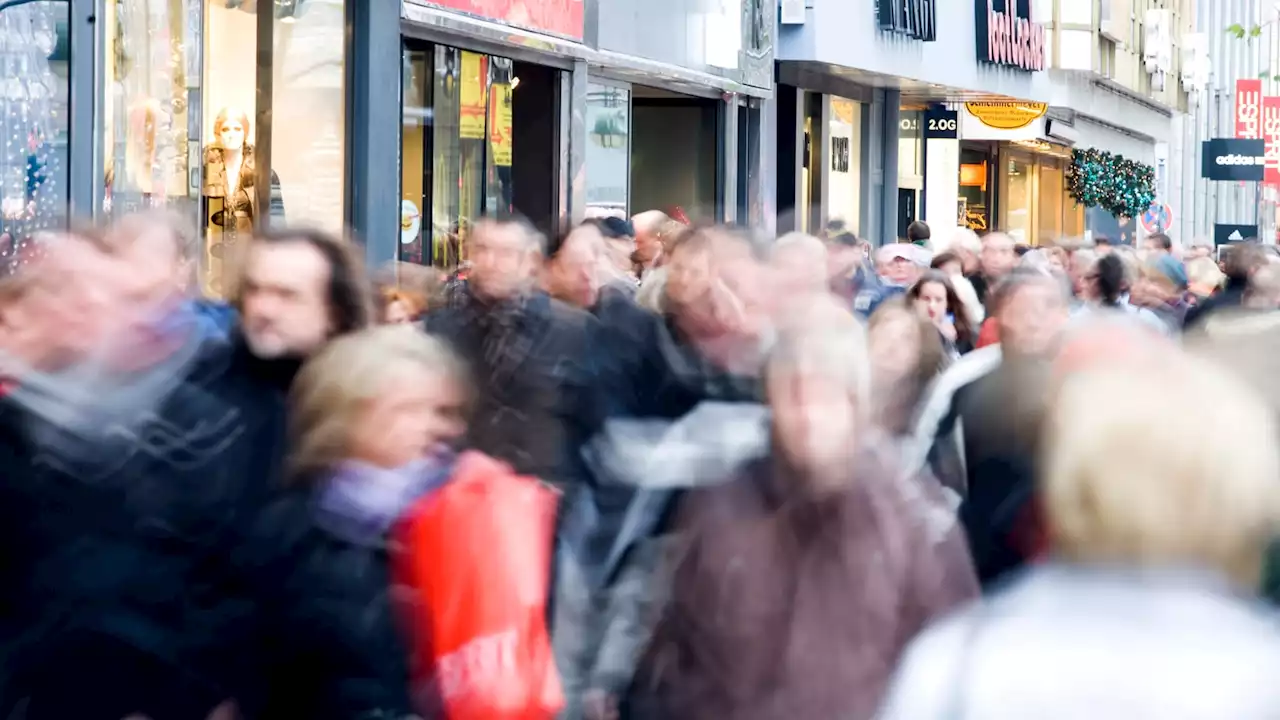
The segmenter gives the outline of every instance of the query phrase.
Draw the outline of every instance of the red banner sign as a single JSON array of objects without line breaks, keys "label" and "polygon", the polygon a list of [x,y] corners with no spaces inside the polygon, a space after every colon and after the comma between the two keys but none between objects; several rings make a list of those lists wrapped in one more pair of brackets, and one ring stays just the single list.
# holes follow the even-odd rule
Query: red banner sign
[{"label": "red banner sign", "polygon": [[429,4],[446,9],[462,12],[510,25],[580,40],[583,36],[584,26],[584,0],[427,0]]},{"label": "red banner sign", "polygon": [[1280,186],[1280,97],[1265,97],[1263,101],[1261,126],[1262,136],[1265,142],[1265,151],[1266,163],[1264,179],[1265,184]]},{"label": "red banner sign", "polygon": [[1239,139],[1256,139],[1261,138],[1260,118],[1262,102],[1261,79],[1242,79],[1236,81],[1235,110],[1235,137]]}]

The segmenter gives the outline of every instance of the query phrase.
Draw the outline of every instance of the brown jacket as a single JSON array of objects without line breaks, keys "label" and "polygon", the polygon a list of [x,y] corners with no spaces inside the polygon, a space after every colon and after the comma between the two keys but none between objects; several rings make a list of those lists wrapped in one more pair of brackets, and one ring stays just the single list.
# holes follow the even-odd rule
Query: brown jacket
[{"label": "brown jacket", "polygon": [[964,539],[954,518],[924,481],[901,479],[888,458],[867,452],[858,464],[857,479],[846,491],[822,498],[804,497],[799,480],[781,481],[777,464],[763,460],[734,482],[689,495],[681,509],[681,523],[690,543],[675,562],[672,588],[639,673],[631,716],[690,720],[857,719],[873,717],[904,646],[932,619],[979,595]]}]

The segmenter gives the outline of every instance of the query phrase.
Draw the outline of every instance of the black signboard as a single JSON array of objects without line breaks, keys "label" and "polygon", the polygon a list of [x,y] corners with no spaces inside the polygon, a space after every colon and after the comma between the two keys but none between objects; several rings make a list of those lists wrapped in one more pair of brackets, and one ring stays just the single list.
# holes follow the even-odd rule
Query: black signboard
[{"label": "black signboard", "polygon": [[1239,139],[1221,138],[1204,141],[1202,145],[1202,177],[1210,180],[1227,181],[1260,181],[1264,180],[1265,164],[1265,141],[1261,139]]},{"label": "black signboard", "polygon": [[1214,224],[1214,243],[1218,246],[1242,242],[1249,240],[1256,240],[1258,236],[1258,228],[1254,225]]},{"label": "black signboard", "polygon": [[925,114],[924,139],[958,139],[958,112],[939,108],[931,108]]},{"label": "black signboard", "polygon": [[930,42],[936,40],[936,8],[937,0],[877,0],[877,12],[880,29],[923,41]]},{"label": "black signboard", "polygon": [[1045,26],[1035,21],[1032,16],[1031,0],[976,0],[977,60],[981,62],[1031,72],[1044,71],[1046,59],[1046,35]]}]

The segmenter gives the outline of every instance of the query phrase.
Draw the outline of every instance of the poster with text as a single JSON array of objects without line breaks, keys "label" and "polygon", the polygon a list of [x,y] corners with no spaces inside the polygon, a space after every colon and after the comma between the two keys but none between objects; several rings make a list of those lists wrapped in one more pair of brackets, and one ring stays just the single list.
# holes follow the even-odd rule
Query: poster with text
[{"label": "poster with text", "polygon": [[1262,138],[1265,143],[1265,154],[1266,162],[1264,178],[1264,182],[1269,185],[1280,185],[1280,97],[1265,97],[1263,102],[1261,126]]},{"label": "poster with text", "polygon": [[1255,139],[1260,138],[1260,119],[1262,99],[1261,79],[1241,79],[1236,81],[1234,110],[1235,124],[1235,138],[1240,139]]}]

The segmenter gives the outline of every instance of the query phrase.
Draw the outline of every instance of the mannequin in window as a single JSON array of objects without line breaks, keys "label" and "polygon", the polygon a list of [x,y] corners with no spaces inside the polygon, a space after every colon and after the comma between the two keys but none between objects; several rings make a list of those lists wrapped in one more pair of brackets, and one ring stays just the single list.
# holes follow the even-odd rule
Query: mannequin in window
[{"label": "mannequin in window", "polygon": [[232,241],[242,233],[252,233],[257,212],[257,200],[255,190],[256,171],[253,146],[248,142],[249,123],[247,113],[233,108],[224,108],[218,115],[213,126],[214,144],[205,151],[204,166],[204,197],[220,199],[220,203],[210,202],[210,222],[221,227],[224,241]]}]

